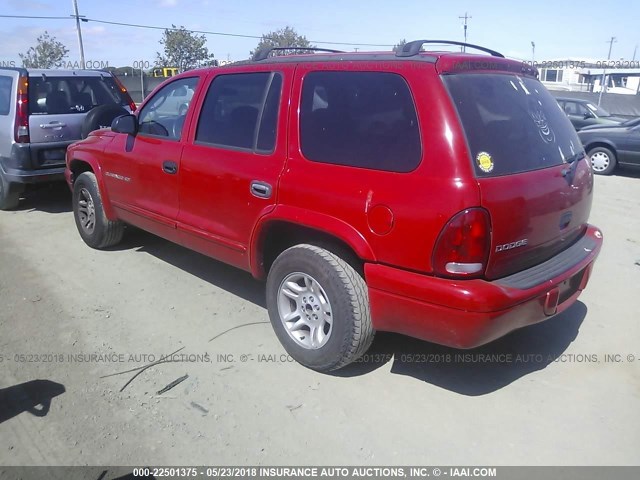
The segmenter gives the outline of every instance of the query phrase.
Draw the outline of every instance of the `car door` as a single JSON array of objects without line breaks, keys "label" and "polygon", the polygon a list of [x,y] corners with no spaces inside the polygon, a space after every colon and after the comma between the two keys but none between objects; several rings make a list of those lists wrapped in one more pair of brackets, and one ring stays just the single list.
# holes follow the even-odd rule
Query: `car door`
[{"label": "car door", "polygon": [[230,69],[219,70],[210,79],[198,118],[191,130],[191,141],[186,144],[182,156],[182,172],[180,180],[180,208],[178,223],[182,243],[188,247],[244,269],[249,269],[248,249],[252,232],[257,220],[275,207],[278,180],[287,158],[286,103],[294,66],[282,64],[275,70],[242,71]]},{"label": "car door", "polygon": [[623,164],[640,165],[640,125],[625,129],[620,129],[620,132],[616,135],[619,137],[616,141],[618,149],[618,161]]},{"label": "car door", "polygon": [[182,139],[188,112],[180,113],[178,105],[173,103],[174,109],[165,108],[167,101],[171,102],[174,92],[188,88],[195,89],[199,79],[197,76],[179,78],[167,84],[157,91],[142,107],[138,115],[139,130],[136,136],[117,134],[108,148],[109,154],[104,156],[103,173],[110,200],[123,220],[162,236],[175,240],[175,231],[179,205],[179,183],[181,156],[184,144]]}]

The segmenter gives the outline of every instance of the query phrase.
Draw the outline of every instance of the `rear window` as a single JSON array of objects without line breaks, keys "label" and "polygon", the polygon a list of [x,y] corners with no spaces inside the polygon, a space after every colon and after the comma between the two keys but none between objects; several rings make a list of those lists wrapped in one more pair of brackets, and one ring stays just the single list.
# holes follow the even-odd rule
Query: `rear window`
[{"label": "rear window", "polygon": [[0,76],[0,115],[8,115],[10,111],[11,103],[12,77],[7,76]]},{"label": "rear window", "polygon": [[33,76],[29,78],[29,114],[51,114],[84,113],[99,105],[112,104],[128,106],[128,102],[110,75],[92,77],[81,77]]},{"label": "rear window", "polygon": [[583,155],[584,150],[572,125],[556,101],[540,82],[535,79],[505,74],[457,74],[445,76],[444,80],[459,114],[465,132],[477,175],[481,177],[499,176],[545,168],[573,161]]},{"label": "rear window", "polygon": [[408,85],[400,75],[384,72],[325,72],[310,72],[304,79],[300,117],[301,150],[304,156],[312,161],[395,172],[409,172],[417,167],[421,158],[421,144],[415,106]]}]

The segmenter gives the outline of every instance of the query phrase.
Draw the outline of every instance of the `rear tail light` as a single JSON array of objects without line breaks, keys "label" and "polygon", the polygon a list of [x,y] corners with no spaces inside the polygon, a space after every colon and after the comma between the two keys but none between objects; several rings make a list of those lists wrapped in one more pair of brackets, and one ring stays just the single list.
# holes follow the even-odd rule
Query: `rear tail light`
[{"label": "rear tail light", "polygon": [[118,88],[125,99],[128,99],[128,104],[130,108],[131,112],[135,112],[136,108],[135,102],[133,100],[130,96],[126,88],[120,81],[116,76],[113,76],[114,81],[115,81]]},{"label": "rear tail light", "polygon": [[30,143],[29,132],[29,119],[28,96],[28,77],[21,76],[18,80],[16,115],[14,138],[16,143]]},{"label": "rear tail light", "polygon": [[469,208],[454,215],[447,223],[439,235],[435,247],[432,260],[434,271],[437,275],[460,278],[470,278],[482,276],[486,268],[489,255],[491,239],[490,221],[488,212],[481,208]]}]

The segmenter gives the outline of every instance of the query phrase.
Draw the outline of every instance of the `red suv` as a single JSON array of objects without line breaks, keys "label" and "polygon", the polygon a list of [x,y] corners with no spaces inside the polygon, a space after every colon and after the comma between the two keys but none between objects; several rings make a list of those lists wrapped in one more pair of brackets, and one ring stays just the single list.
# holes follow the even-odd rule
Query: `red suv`
[{"label": "red suv", "polygon": [[[375,330],[392,331],[459,348],[471,348],[493,340],[517,328],[548,319],[573,304],[586,285],[602,243],[602,232],[587,223],[593,192],[593,176],[583,148],[568,118],[538,79],[536,70],[490,50],[468,44],[491,55],[422,51],[425,41],[414,41],[395,53],[321,53],[271,56],[259,55],[254,61],[185,72],[160,85],[135,114],[120,116],[109,129],[97,131],[68,149],[66,176],[73,193],[74,214],[80,235],[90,247],[105,248],[120,242],[125,224],[131,224],[252,273],[255,278],[266,279],[268,312],[275,332],[288,353],[305,366],[324,371],[340,368],[358,358],[371,344]],[[193,90],[187,109],[179,110],[172,96]]]}]

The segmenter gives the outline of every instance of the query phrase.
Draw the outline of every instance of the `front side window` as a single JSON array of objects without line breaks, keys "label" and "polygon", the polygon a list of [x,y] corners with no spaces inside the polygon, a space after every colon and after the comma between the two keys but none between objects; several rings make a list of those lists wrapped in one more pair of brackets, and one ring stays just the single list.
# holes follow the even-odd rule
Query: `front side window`
[{"label": "front side window", "polygon": [[304,80],[300,113],[300,133],[302,154],[311,161],[363,168],[396,172],[410,172],[418,166],[422,153],[416,110],[408,85],[400,75],[384,72],[336,72],[325,71],[308,73]]},{"label": "front side window", "polygon": [[282,79],[281,74],[269,72],[258,72],[256,73],[228,74],[217,76],[212,83],[204,101],[196,133],[196,142],[237,149],[246,149],[264,153],[272,152],[275,146],[278,112],[281,95]]},{"label": "front side window", "polygon": [[180,139],[186,115],[198,81],[198,77],[191,77],[178,80],[165,86],[157,92],[142,109],[139,114],[139,132],[143,134],[165,137],[175,140]]}]

